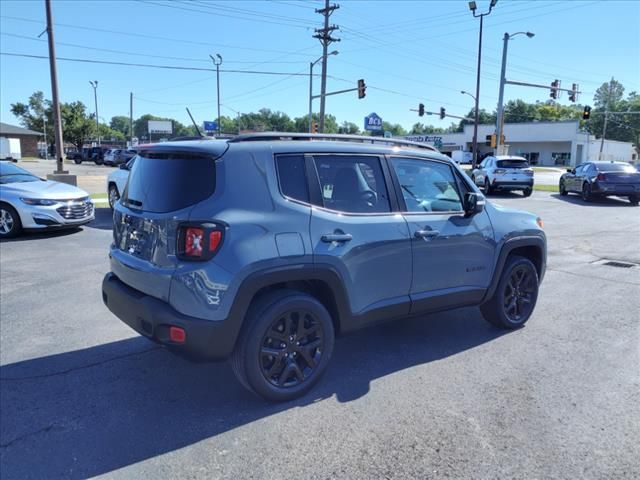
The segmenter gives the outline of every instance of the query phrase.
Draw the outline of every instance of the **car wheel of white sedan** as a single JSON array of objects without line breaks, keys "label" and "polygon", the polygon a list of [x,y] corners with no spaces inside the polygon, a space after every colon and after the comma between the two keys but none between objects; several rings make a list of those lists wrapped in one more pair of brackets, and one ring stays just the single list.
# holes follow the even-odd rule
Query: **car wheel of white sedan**
[{"label": "car wheel of white sedan", "polygon": [[116,185],[114,184],[110,184],[109,187],[108,196],[108,200],[110,208],[112,209],[115,207],[115,203],[119,200],[120,196]]},{"label": "car wheel of white sedan", "polygon": [[18,213],[10,206],[3,203],[0,207],[0,238],[11,238],[17,236],[21,232],[22,228],[21,222]]}]

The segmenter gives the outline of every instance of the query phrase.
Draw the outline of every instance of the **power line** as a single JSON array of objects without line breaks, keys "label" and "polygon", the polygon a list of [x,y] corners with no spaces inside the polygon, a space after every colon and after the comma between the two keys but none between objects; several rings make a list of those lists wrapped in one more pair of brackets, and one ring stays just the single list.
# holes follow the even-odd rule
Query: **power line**
[{"label": "power line", "polygon": [[[209,42],[202,42],[190,40],[152,35],[124,31],[110,30],[97,27],[88,27],[76,25],[61,23],[56,22],[56,28],[62,27],[89,31],[93,33],[97,32],[121,35],[141,38],[196,45],[202,45],[211,48],[224,48],[259,52],[270,53],[275,53],[291,55],[304,56],[300,53],[290,52],[281,50],[265,49],[250,47],[243,47],[226,44],[216,44]],[[19,17],[0,15],[0,18],[3,18],[42,25],[42,21]]]},{"label": "power line", "polygon": [[[178,70],[201,71],[208,71],[213,72],[217,70],[210,68],[179,66],[146,64],[122,62],[88,59],[61,57],[57,57],[58,60],[86,63],[102,64],[141,67],[165,69]],[[240,73],[245,74],[268,75],[299,76],[309,76],[305,73],[280,72],[268,71],[245,70],[229,69],[225,70],[221,69],[220,72],[229,73]],[[48,59],[48,56],[24,54],[9,52],[0,52],[0,55],[40,59]]]}]

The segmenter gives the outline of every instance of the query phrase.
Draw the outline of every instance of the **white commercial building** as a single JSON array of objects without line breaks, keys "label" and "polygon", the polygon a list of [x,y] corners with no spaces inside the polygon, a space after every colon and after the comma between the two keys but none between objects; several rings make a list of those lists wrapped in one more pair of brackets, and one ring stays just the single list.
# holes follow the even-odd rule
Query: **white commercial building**
[{"label": "white commercial building", "polygon": [[[587,161],[599,159],[632,162],[637,162],[637,152],[631,143],[605,140],[602,155],[600,156],[600,140],[579,129],[579,121],[565,121],[561,122],[539,122],[504,124],[505,143],[508,147],[508,154],[526,157],[534,165],[548,166],[569,165],[574,166]],[[424,141],[435,144],[443,153],[450,155],[454,151],[472,151],[474,125],[465,125],[462,133],[442,134],[425,136],[413,135],[405,138],[417,141]],[[479,125],[478,132],[479,157],[494,151],[491,147],[485,145],[487,136],[495,133],[495,125]]]}]

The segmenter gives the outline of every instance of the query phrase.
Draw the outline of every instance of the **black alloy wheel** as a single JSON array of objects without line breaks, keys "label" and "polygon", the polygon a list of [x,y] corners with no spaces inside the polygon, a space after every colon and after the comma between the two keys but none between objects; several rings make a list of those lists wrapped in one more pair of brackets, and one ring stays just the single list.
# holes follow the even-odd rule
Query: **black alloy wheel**
[{"label": "black alloy wheel", "polygon": [[503,293],[503,305],[506,317],[514,324],[520,324],[532,314],[535,299],[534,297],[537,293],[537,277],[527,264],[518,266],[512,270],[510,276]]},{"label": "black alloy wheel", "polygon": [[268,293],[253,301],[245,318],[242,332],[231,358],[231,364],[235,374],[242,385],[250,391],[270,401],[288,401],[304,395],[317,383],[327,368],[333,351],[334,341],[334,330],[332,318],[323,304],[314,297],[304,292],[284,289]]},{"label": "black alloy wheel", "polygon": [[509,255],[501,274],[500,280],[492,297],[479,307],[485,320],[498,327],[508,329],[514,329],[522,327],[528,320],[532,314],[537,301],[539,281],[537,269],[528,258],[516,255]]},{"label": "black alloy wheel", "polygon": [[561,196],[566,196],[568,193],[566,189],[565,183],[564,180],[560,180],[559,185],[559,192]]},{"label": "black alloy wheel", "polygon": [[313,375],[316,368],[321,361],[324,350],[324,336],[322,327],[311,311],[290,311],[276,319],[271,325],[263,337],[260,349],[260,367],[265,379],[274,386],[287,388],[297,386]]}]

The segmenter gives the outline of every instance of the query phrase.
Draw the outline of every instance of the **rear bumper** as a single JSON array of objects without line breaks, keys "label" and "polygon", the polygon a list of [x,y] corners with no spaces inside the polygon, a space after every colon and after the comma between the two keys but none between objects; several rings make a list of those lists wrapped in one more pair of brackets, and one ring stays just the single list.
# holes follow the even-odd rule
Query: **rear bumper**
[{"label": "rear bumper", "polygon": [[[234,348],[239,329],[229,319],[222,321],[205,320],[184,315],[175,310],[167,303],[143,293],[130,287],[118,279],[111,271],[103,278],[102,289],[103,301],[112,313],[138,333],[159,344],[172,347],[173,351],[202,359],[221,360],[229,357]],[[169,337],[169,329],[172,325],[182,328],[186,333],[185,343],[176,343],[171,341]]]},{"label": "rear bumper", "polygon": [[513,181],[505,181],[498,179],[494,179],[491,184],[492,188],[497,189],[516,189],[533,188],[534,183],[533,179]]},{"label": "rear bumper", "polygon": [[601,195],[612,196],[640,196],[640,185],[634,184],[622,184],[598,182],[594,182],[592,185],[592,193]]}]

